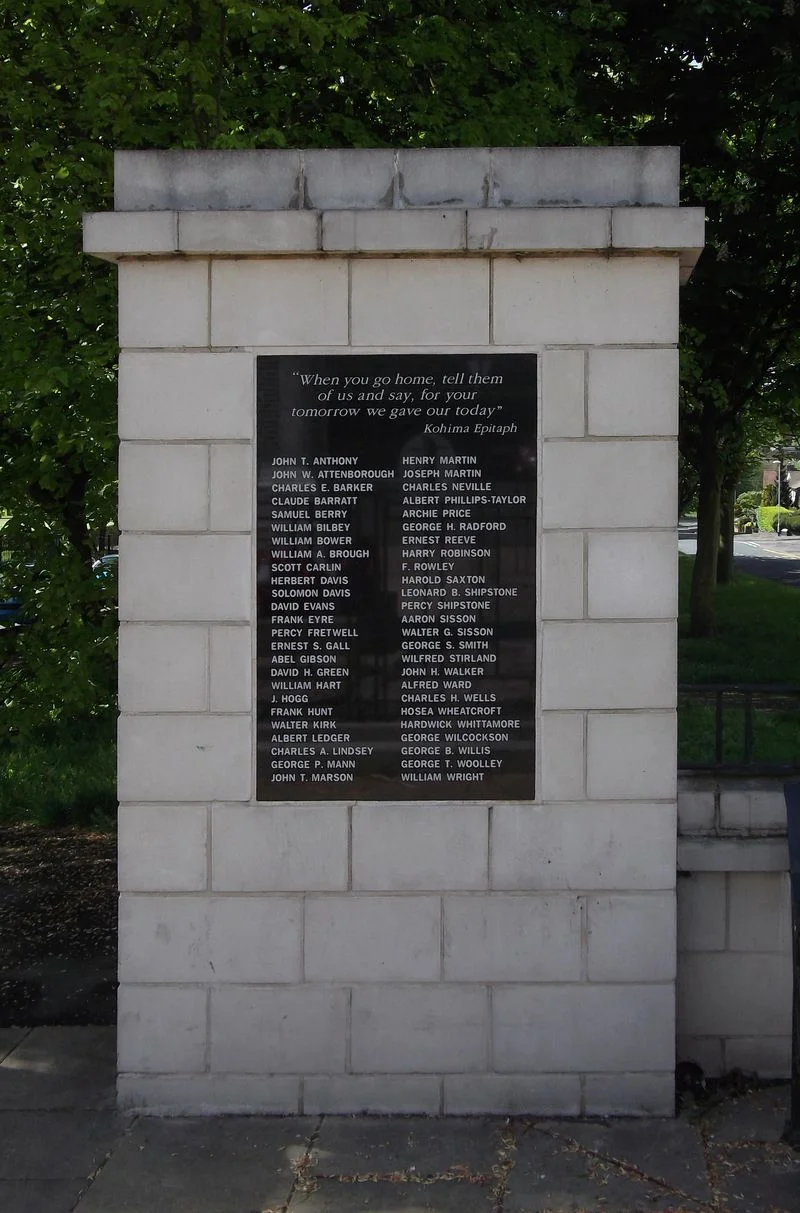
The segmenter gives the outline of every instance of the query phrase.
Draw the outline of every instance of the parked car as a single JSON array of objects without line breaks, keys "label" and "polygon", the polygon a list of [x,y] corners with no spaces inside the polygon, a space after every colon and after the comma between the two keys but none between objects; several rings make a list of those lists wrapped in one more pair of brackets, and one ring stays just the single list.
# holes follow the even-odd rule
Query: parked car
[{"label": "parked car", "polygon": [[0,626],[7,626],[15,623],[19,621],[20,607],[19,599],[15,595],[0,599]]},{"label": "parked car", "polygon": [[[3,595],[0,590],[0,628],[24,623],[21,612],[21,601],[15,592]],[[104,581],[116,578],[118,563],[118,553],[108,553],[94,561],[92,567],[95,577],[100,580]]]},{"label": "parked car", "polygon": [[100,579],[106,579],[116,575],[118,568],[118,552],[108,553],[94,561],[92,566],[96,577]]}]

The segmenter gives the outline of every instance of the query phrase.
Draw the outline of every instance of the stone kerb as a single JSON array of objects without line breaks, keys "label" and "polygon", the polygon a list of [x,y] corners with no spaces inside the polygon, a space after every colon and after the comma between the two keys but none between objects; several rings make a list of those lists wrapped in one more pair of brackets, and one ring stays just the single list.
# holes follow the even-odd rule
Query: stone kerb
[{"label": "stone kerb", "polygon": [[[121,890],[120,1099],[128,1105],[160,1111],[671,1112],[675,1011],[675,643],[678,284],[702,243],[702,211],[678,209],[675,149],[466,149],[441,152],[119,153],[114,214],[86,216],[86,251],[120,262],[120,703]],[[539,367],[536,785],[535,801],[264,803],[254,796],[253,711],[255,604],[255,363],[257,354],[386,353],[535,353]]]}]

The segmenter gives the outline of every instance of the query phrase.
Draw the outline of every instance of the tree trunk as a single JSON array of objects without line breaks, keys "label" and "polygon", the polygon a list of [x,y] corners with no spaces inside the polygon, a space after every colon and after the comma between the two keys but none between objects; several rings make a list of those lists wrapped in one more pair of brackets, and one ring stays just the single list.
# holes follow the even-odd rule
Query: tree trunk
[{"label": "tree trunk", "polygon": [[62,520],[71,544],[85,568],[91,571],[95,553],[91,542],[86,513],[86,491],[90,480],[86,472],[75,473],[68,492],[60,502]]},{"label": "tree trunk", "polygon": [[717,451],[715,418],[712,410],[706,406],[701,424],[697,540],[697,549],[692,580],[690,606],[690,636],[703,637],[713,635],[715,628],[714,596],[716,585],[720,530],[721,492],[721,481]]},{"label": "tree trunk", "polygon": [[731,580],[733,571],[734,557],[734,536],[735,484],[724,484],[721,493],[720,530],[720,543],[717,568],[717,585],[726,584]]}]

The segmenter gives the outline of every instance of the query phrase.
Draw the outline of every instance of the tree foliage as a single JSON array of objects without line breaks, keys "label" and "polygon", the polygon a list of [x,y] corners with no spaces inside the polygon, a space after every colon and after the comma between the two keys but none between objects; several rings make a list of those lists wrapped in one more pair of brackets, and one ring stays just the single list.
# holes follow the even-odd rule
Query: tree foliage
[{"label": "tree foliage", "polygon": [[5,670],[4,695],[14,722],[103,711],[112,705],[114,632],[107,585],[92,577],[93,536],[114,517],[115,280],[112,270],[81,256],[81,211],[112,208],[112,149],[119,148],[528,144],[581,141],[588,131],[576,108],[573,67],[583,38],[608,12],[594,0],[530,5],[510,0],[468,0],[456,6],[444,0],[275,0],[269,4],[224,0],[139,0],[134,4],[111,0],[7,0],[0,18],[0,133],[6,157],[0,187],[0,326],[0,509],[13,515],[3,535],[11,556],[4,566],[5,592],[20,591],[27,621]]},{"label": "tree foliage", "polygon": [[692,624],[698,635],[712,630],[721,496],[732,493],[758,429],[771,431],[796,420],[800,385],[800,246],[796,238],[800,207],[800,9],[792,0],[616,0],[618,24],[614,37],[587,45],[586,84],[610,138],[657,144],[679,144],[682,157],[682,202],[707,207],[707,246],[684,297],[681,452],[699,477],[698,551],[692,597]]},{"label": "tree foliage", "polygon": [[709,629],[721,499],[759,423],[793,415],[798,392],[800,155],[800,37],[794,0],[468,0],[273,0],[270,4],[225,0],[135,1],[7,0],[0,17],[0,131],[6,159],[0,185],[0,509],[13,515],[2,535],[13,554],[3,573],[7,588],[21,589],[29,625],[19,631],[17,652],[6,666],[5,696],[16,720],[102,712],[112,704],[114,631],[107,584],[91,576],[92,538],[114,515],[115,284],[113,270],[81,256],[80,212],[111,209],[113,148],[204,148],[516,145],[607,141],[681,145],[684,200],[708,207],[708,246],[685,297],[681,452],[698,481],[701,537],[694,613],[697,630]]}]

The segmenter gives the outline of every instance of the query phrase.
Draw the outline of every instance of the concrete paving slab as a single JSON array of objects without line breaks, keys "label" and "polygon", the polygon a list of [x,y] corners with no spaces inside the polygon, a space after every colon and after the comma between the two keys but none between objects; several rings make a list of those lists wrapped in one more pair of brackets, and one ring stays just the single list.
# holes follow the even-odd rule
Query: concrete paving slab
[{"label": "concrete paving slab", "polygon": [[[661,1186],[626,1173],[612,1162],[587,1153],[574,1141],[556,1139],[534,1128],[520,1138],[514,1167],[510,1173],[502,1213],[612,1213],[674,1212],[679,1205],[675,1196]],[[682,1206],[688,1210],[694,1207],[694,1202],[683,1201]]]},{"label": "concrete paving slab", "polygon": [[723,1207],[741,1213],[800,1213],[800,1156],[785,1145],[776,1143],[771,1145],[733,1145],[711,1148],[710,1162],[716,1177],[716,1185],[723,1198]]},{"label": "concrete paving slab", "polygon": [[[0,1033],[0,1048],[10,1049],[0,1062],[0,1211],[12,1213],[327,1213],[495,1213],[659,1213],[706,1213],[712,1206],[728,1213],[800,1213],[800,1157],[779,1141],[788,1109],[787,1084],[728,1098],[713,1109],[694,1107],[691,1120],[507,1121],[503,1118],[341,1117],[268,1118],[264,1117],[129,1121],[101,1105],[112,1097],[115,1047],[113,1028],[41,1028]],[[703,1174],[699,1137],[706,1134],[710,1187]],[[498,1184],[508,1184],[499,1202]]]},{"label": "concrete paving slab", "polygon": [[412,1174],[416,1176],[490,1176],[503,1144],[502,1129],[506,1122],[503,1118],[445,1119],[416,1117],[374,1118],[326,1116],[311,1152],[310,1173],[327,1176],[364,1175],[382,1176],[396,1172]]},{"label": "concrete paving slab", "polygon": [[107,1027],[39,1027],[32,1030],[24,1030],[21,1042],[0,1061],[0,1109],[113,1109],[115,1103],[116,1029]]},{"label": "concrete paving slab", "polygon": [[546,1131],[559,1140],[574,1140],[585,1150],[622,1163],[650,1179],[666,1184],[671,1190],[682,1193],[701,1201],[711,1199],[711,1192],[699,1130],[683,1120],[651,1119],[646,1121],[619,1120],[604,1122],[555,1122],[549,1125],[537,1123],[537,1129]]},{"label": "concrete paving slab", "polygon": [[256,1213],[269,1208],[283,1209],[295,1182],[293,1165],[305,1156],[307,1143],[318,1122],[310,1118],[227,1117],[223,1118],[182,1118],[171,1120],[138,1120],[118,1146],[77,1208],[77,1213],[154,1213],[159,1209],[175,1213]]},{"label": "concrete paving slab", "polygon": [[23,1040],[30,1029],[23,1027],[7,1027],[5,1028],[0,1028],[0,1062],[4,1058]]},{"label": "concrete paving slab", "polygon": [[731,1099],[704,1113],[701,1123],[709,1138],[718,1143],[745,1141],[776,1142],[780,1140],[789,1112],[789,1087],[787,1083],[746,1093]]},{"label": "concrete paving slab", "polygon": [[0,1208],[10,1213],[72,1213],[81,1192],[87,1185],[89,1181],[74,1179],[70,1180],[49,1180],[32,1181],[0,1180]]},{"label": "concrete paving slab", "polygon": [[123,1132],[121,1120],[114,1113],[98,1111],[0,1111],[0,1180],[30,1180],[84,1179],[95,1171]]},{"label": "concrete paving slab", "polygon": [[297,1193],[289,1205],[289,1213],[408,1213],[492,1213],[494,1202],[491,1188],[477,1186],[467,1182],[436,1183],[428,1186],[415,1183],[347,1183],[334,1180],[319,1180],[317,1188],[309,1194]]}]

